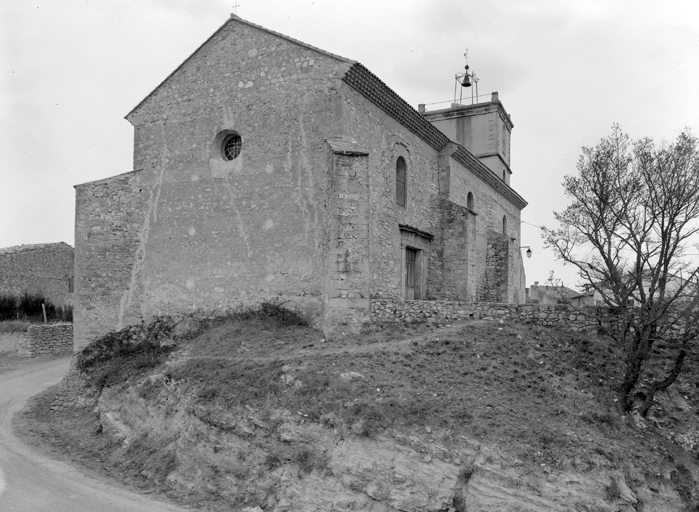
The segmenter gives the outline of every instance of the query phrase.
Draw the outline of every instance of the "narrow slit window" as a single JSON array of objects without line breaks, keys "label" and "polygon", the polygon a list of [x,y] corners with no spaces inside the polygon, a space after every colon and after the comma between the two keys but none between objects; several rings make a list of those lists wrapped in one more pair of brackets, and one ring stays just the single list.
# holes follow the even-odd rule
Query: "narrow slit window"
[{"label": "narrow slit window", "polygon": [[503,234],[507,234],[507,220],[506,216],[503,216],[502,221],[502,230]]},{"label": "narrow slit window", "polygon": [[405,161],[403,157],[398,157],[396,164],[396,203],[402,206],[406,206],[407,188],[407,180],[406,165]]},{"label": "narrow slit window", "polygon": [[467,209],[471,211],[474,211],[474,202],[473,195],[470,191],[467,196]]}]

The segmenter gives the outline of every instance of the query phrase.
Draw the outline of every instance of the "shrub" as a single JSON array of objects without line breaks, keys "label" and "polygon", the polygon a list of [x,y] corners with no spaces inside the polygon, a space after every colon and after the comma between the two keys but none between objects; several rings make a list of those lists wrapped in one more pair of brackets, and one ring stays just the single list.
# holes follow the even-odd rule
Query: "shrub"
[{"label": "shrub", "polygon": [[161,364],[174,349],[171,334],[175,324],[168,318],[159,318],[147,325],[131,326],[116,332],[111,332],[88,345],[77,357],[77,368],[86,375],[92,384],[100,390],[106,386],[111,386],[129,379]]},{"label": "shrub", "polygon": [[16,319],[17,313],[18,312],[17,305],[17,301],[16,297],[4,294],[0,294],[0,320],[11,320]]},{"label": "shrub", "polygon": [[283,303],[271,302],[263,302],[258,306],[240,311],[233,314],[229,319],[243,321],[249,321],[253,320],[262,323],[265,327],[270,329],[295,326],[306,326],[308,323],[305,318],[298,313],[285,307]]},{"label": "shrub", "polygon": [[73,322],[73,307],[69,305],[68,305],[61,307],[61,316],[60,320],[66,322]]},{"label": "shrub", "polygon": [[25,293],[18,297],[12,295],[0,294],[0,321],[7,320],[26,320],[38,322],[43,322],[44,318],[42,304],[46,311],[46,316],[48,321],[59,321],[72,322],[73,318],[73,308],[70,306],[56,306],[41,293],[35,293],[23,292]]},{"label": "shrub", "polygon": [[46,304],[47,317],[51,308],[52,312],[55,308],[52,303],[45,298],[43,294],[32,294],[25,292],[19,299],[19,309],[24,315],[28,317],[43,316],[42,304]]}]

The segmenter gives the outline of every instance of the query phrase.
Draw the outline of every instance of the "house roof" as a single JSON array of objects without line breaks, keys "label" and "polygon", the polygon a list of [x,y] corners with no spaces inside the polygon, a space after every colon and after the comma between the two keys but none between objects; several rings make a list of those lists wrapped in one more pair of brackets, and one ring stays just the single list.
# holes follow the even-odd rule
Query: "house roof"
[{"label": "house roof", "polygon": [[64,242],[59,242],[57,243],[30,244],[6,247],[7,248],[0,248],[0,255],[16,254],[30,251],[37,250],[53,248],[58,248],[59,245],[62,248],[67,248],[73,251],[73,248],[69,245]]},{"label": "house roof", "polygon": [[557,294],[562,297],[569,299],[575,298],[580,296],[584,296],[588,295],[588,294],[577,291],[562,285],[531,285],[531,290],[538,290],[542,291],[546,293],[552,293]]}]

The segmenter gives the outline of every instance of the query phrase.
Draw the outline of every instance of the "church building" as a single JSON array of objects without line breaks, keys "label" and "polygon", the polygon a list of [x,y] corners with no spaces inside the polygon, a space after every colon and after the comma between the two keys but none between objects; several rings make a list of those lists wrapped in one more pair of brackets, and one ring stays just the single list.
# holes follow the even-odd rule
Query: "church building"
[{"label": "church building", "polygon": [[178,316],[191,312],[215,312],[275,300],[301,312],[329,336],[356,331],[370,319],[371,299],[524,302],[525,284],[520,249],[520,212],[528,203],[510,187],[510,136],[513,124],[495,92],[490,101],[433,111],[415,110],[359,62],[346,59],[233,16],[125,117],[135,128],[132,172],[76,186],[75,292],[74,305],[76,351],[104,333],[160,315]]}]

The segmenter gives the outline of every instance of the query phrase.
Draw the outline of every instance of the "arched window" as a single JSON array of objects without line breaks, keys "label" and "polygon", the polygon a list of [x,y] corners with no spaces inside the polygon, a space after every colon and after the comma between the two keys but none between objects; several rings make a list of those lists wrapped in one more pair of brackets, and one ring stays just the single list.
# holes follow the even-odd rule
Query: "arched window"
[{"label": "arched window", "polygon": [[502,221],[502,230],[503,234],[507,235],[507,217],[505,216],[503,216]]},{"label": "arched window", "polygon": [[406,206],[407,196],[407,182],[406,163],[403,157],[398,157],[396,164],[396,203],[402,206]]},{"label": "arched window", "polygon": [[506,181],[506,172],[504,169],[502,172],[502,179],[505,183]]},{"label": "arched window", "polygon": [[470,191],[467,196],[467,206],[466,204],[467,209],[473,212],[474,210],[474,202],[473,195]]}]

